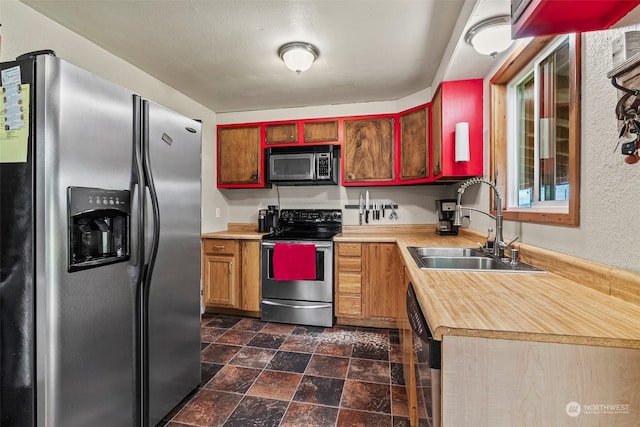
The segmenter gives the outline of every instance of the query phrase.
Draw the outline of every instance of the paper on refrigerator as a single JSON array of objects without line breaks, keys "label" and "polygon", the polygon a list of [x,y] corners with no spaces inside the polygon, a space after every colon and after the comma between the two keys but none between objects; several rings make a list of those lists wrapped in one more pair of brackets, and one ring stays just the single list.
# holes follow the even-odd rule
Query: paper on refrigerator
[{"label": "paper on refrigerator", "polygon": [[1,77],[0,118],[0,163],[23,163],[27,161],[29,129],[29,101],[30,85],[21,83],[20,68],[17,66],[1,71]]}]

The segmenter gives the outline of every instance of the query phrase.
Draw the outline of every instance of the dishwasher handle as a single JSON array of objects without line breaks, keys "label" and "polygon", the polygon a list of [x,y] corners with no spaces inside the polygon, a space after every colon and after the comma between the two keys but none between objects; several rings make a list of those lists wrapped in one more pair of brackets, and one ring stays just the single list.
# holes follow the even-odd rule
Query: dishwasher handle
[{"label": "dishwasher handle", "polygon": [[412,329],[420,338],[422,340],[426,342],[433,339],[432,335],[427,322],[422,312],[413,289],[412,284],[409,284],[407,291],[406,300],[408,318]]},{"label": "dishwasher handle", "polygon": [[428,364],[433,369],[441,369],[441,341],[436,340],[433,336],[431,332],[427,321],[423,314],[419,304],[417,300],[415,292],[411,283],[409,284],[406,297],[407,311],[409,322],[413,331],[428,347]]}]

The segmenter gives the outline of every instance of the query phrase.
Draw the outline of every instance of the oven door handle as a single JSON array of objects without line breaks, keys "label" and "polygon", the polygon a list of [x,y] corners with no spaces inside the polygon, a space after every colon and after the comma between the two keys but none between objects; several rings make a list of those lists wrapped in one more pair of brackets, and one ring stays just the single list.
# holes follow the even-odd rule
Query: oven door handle
[{"label": "oven door handle", "polygon": [[[331,249],[332,247],[332,245],[319,245],[317,244],[314,246],[318,249]],[[269,242],[262,242],[262,246],[267,247],[274,247],[275,245],[275,243]],[[299,244],[303,244],[305,243],[301,243]]]},{"label": "oven door handle", "polygon": [[262,304],[267,305],[297,309],[319,309],[324,308],[331,307],[331,303],[320,304],[316,305],[300,305],[286,304],[275,302],[264,300],[262,300]]}]

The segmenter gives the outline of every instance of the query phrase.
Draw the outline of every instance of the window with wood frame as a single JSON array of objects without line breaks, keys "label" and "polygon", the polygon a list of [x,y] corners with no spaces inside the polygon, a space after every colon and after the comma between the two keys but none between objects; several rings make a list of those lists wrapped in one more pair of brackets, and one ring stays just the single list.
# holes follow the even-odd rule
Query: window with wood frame
[{"label": "window with wood frame", "polygon": [[564,36],[537,38],[511,55],[490,81],[491,105],[491,171],[503,195],[503,216],[508,220],[575,226],[579,224],[580,164],[580,34],[573,34]]}]

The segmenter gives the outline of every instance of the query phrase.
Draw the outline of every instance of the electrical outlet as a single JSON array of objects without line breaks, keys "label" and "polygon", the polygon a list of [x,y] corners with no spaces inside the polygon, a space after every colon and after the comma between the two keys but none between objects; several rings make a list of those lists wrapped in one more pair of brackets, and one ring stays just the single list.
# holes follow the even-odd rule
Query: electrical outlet
[{"label": "electrical outlet", "polygon": [[215,214],[216,218],[220,218],[221,214],[220,208],[216,208],[215,210]]}]

